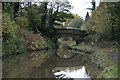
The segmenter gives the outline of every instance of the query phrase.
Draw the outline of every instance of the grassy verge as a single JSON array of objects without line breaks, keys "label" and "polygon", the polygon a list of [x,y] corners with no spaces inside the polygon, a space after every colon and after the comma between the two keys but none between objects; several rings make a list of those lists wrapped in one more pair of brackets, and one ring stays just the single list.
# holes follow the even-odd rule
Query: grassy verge
[{"label": "grassy verge", "polygon": [[[92,62],[98,65],[98,69],[100,70],[100,74],[98,74],[97,78],[118,78],[118,63],[114,61],[112,57],[111,57],[107,51],[104,50],[106,49],[101,49],[96,47],[91,47],[91,45],[79,44],[79,45],[72,47],[74,48],[86,50],[91,51],[93,50],[94,52],[95,53],[91,54]],[[118,50],[114,50],[115,52]],[[107,49],[108,51],[109,49],[110,48]]]},{"label": "grassy verge", "polygon": [[118,76],[118,64],[112,59],[110,55],[107,55],[110,53],[108,53],[103,50],[96,49],[95,54],[98,59],[97,62],[98,66],[99,64],[99,69],[101,69],[101,73],[97,76],[100,78],[117,78]]}]

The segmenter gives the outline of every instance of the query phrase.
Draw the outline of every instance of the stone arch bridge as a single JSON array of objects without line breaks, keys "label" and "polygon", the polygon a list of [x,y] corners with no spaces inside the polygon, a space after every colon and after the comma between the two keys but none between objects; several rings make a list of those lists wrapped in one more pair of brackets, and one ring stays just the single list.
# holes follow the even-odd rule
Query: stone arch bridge
[{"label": "stone arch bridge", "polygon": [[77,29],[54,29],[54,31],[52,35],[50,35],[50,39],[51,38],[55,41],[53,42],[57,42],[57,40],[61,37],[70,37],[74,40],[76,41],[76,45],[80,43],[84,40],[84,37],[88,36],[88,33],[86,31]]}]

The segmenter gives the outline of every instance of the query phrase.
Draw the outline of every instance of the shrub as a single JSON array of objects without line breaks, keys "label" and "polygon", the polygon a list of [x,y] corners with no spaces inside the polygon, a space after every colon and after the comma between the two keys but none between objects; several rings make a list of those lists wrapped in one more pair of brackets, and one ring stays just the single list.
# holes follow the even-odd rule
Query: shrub
[{"label": "shrub", "polygon": [[16,24],[15,21],[13,21],[10,17],[9,13],[3,13],[3,14],[2,18],[3,16],[2,25],[3,31],[2,29],[3,36],[2,34],[3,38],[3,44],[2,51],[3,51],[2,55],[5,56],[3,55],[8,55],[14,53],[21,53],[25,51],[24,41],[21,37],[16,34],[17,29],[18,31],[19,25]]}]

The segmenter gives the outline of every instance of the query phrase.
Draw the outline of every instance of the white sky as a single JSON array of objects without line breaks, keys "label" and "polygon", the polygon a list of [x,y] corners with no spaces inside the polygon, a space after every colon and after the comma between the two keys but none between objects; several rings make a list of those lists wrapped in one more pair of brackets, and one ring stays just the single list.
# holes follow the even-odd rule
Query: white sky
[{"label": "white sky", "polygon": [[[86,13],[89,12],[90,13],[92,11],[85,8],[92,8],[92,6],[91,1],[93,0],[67,0],[71,3],[69,4],[73,6],[73,10],[72,8],[71,12],[77,14],[83,18],[84,19],[85,19]],[[96,6],[100,5],[99,4],[99,1],[101,0],[96,0]]]},{"label": "white sky", "polygon": [[[90,16],[91,14],[90,14],[91,13],[91,10],[89,10],[85,8],[92,8],[92,4],[91,3],[92,0],[68,0],[70,2],[70,5],[72,5],[73,6],[73,9],[71,10],[70,11],[75,14],[77,14],[82,17],[85,20],[86,13],[89,12]],[[95,0],[96,1],[96,6],[98,6],[99,5],[100,0]],[[48,0],[35,0],[35,1],[48,1]],[[55,1],[62,1],[62,0],[55,0]],[[27,0],[26,0],[27,1]],[[49,0],[50,1],[50,0]]]}]

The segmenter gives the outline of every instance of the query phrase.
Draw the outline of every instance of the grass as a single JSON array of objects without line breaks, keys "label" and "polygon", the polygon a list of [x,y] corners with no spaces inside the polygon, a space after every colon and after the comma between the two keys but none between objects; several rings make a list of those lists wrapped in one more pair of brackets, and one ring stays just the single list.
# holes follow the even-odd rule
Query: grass
[{"label": "grass", "polygon": [[100,67],[101,68],[102,68],[101,72],[98,76],[98,78],[117,78],[118,76],[118,64],[114,61],[113,60],[109,55],[107,55],[109,54],[104,51],[97,49],[96,48],[95,55],[97,55],[97,58],[101,59],[99,61],[98,59],[98,64]]},{"label": "grass", "polygon": [[[98,65],[98,69],[100,69],[100,74],[98,74],[97,78],[118,78],[118,63],[115,62],[109,54],[109,53],[106,52],[105,49],[101,49],[96,47],[91,47],[91,45],[86,45],[83,43],[80,44],[76,46],[73,46],[73,48],[81,49],[91,51],[89,50],[94,50],[94,52],[91,56],[92,60],[92,62]],[[113,52],[118,52],[118,50],[114,50]],[[106,49],[109,50],[109,49],[110,48]]]}]

